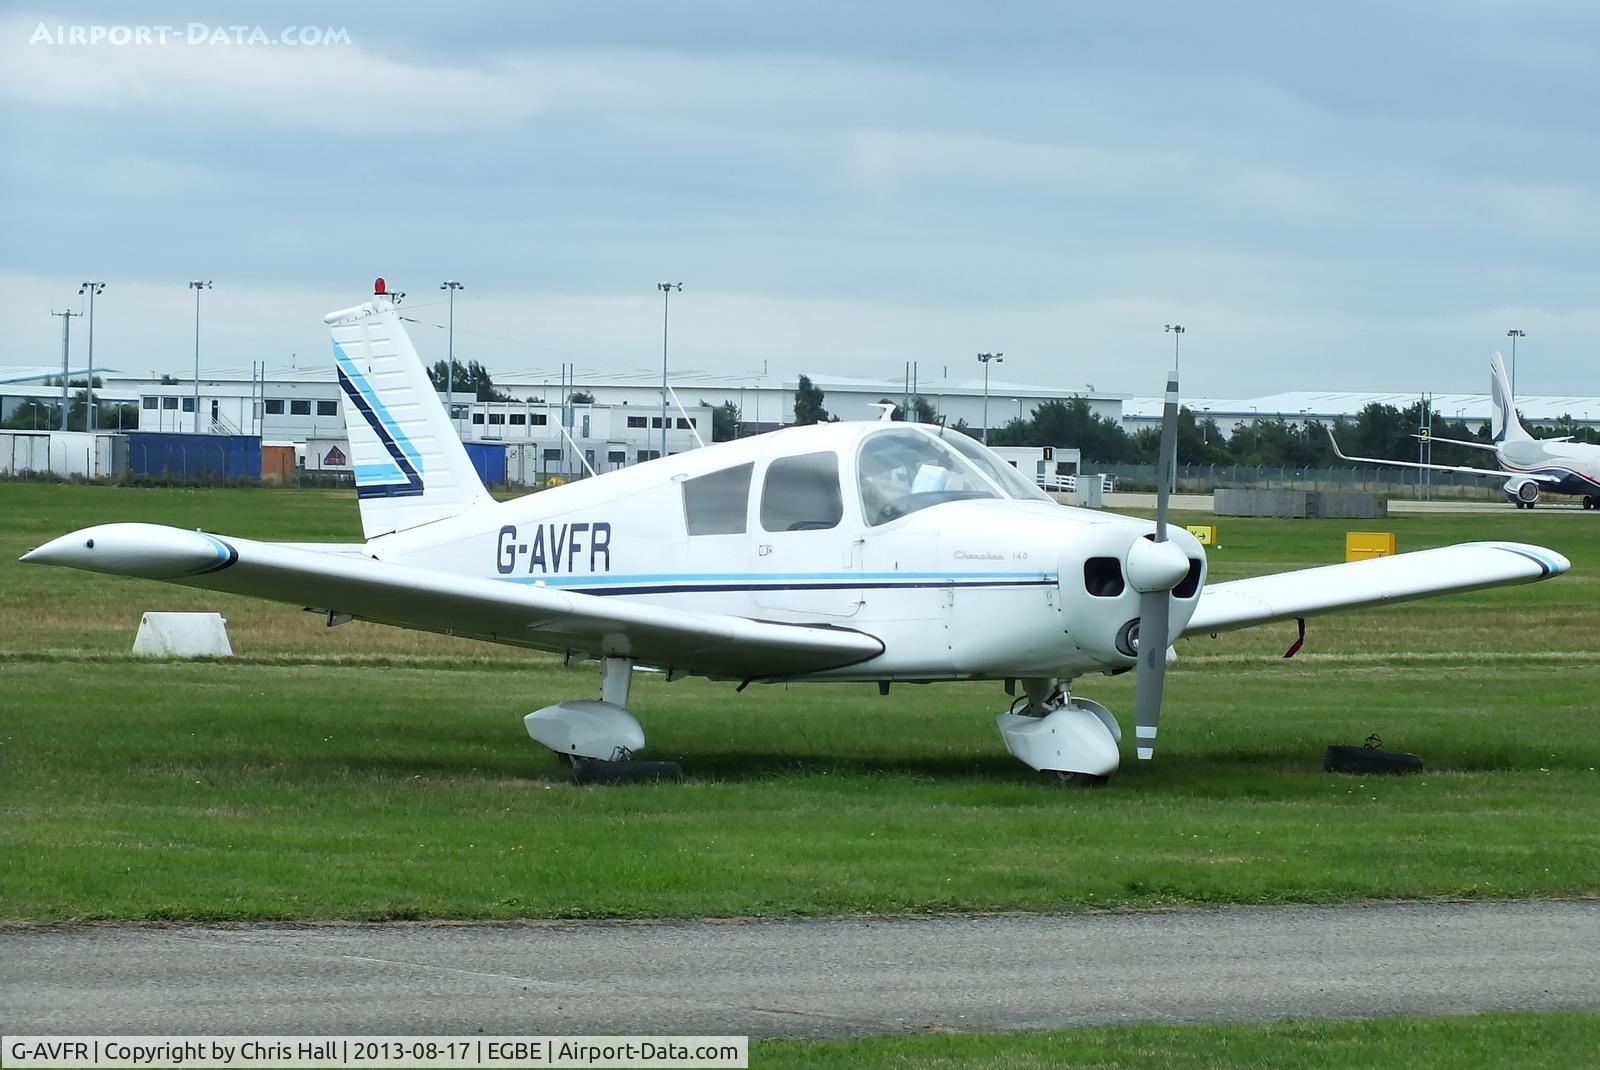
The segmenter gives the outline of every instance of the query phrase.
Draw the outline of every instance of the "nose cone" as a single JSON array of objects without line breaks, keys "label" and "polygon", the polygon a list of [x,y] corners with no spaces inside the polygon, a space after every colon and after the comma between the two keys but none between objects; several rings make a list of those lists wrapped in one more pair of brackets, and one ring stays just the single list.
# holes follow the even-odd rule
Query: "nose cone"
[{"label": "nose cone", "polygon": [[225,567],[237,559],[237,552],[221,540],[201,533],[157,525],[126,523],[95,526],[59,537],[25,554],[20,560],[26,563],[57,565],[110,574],[166,579],[212,571]]},{"label": "nose cone", "polygon": [[1137,538],[1130,547],[1126,559],[1129,584],[1140,593],[1171,590],[1189,573],[1189,558],[1177,544],[1170,540],[1158,543],[1146,538]]}]

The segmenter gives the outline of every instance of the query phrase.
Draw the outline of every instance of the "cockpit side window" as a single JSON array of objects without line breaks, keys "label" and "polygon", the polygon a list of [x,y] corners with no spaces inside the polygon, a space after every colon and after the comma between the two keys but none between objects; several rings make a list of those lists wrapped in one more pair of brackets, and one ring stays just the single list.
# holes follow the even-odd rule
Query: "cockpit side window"
[{"label": "cockpit side window", "polygon": [[762,528],[767,531],[827,530],[838,525],[843,513],[837,454],[829,451],[776,458],[769,463],[764,478],[760,516]]},{"label": "cockpit side window", "polygon": [[959,431],[950,430],[941,435],[940,441],[953,447],[993,480],[1011,498],[1022,500],[1039,500],[1054,503],[1054,499],[985,446]]},{"label": "cockpit side window", "polygon": [[683,498],[687,531],[689,535],[745,534],[749,494],[753,463],[740,465],[683,481]]},{"label": "cockpit side window", "polygon": [[909,428],[872,433],[863,442],[857,462],[863,515],[869,525],[880,525],[922,509],[948,501],[1000,497],[993,487],[973,468],[935,438],[923,431]]}]

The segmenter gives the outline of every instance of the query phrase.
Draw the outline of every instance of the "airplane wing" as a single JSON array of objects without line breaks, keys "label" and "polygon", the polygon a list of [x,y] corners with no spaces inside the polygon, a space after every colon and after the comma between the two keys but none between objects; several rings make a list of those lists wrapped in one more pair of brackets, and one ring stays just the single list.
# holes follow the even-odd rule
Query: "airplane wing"
[{"label": "airplane wing", "polygon": [[[1545,473],[1531,472],[1513,472],[1502,469],[1492,469],[1413,462],[1398,460],[1348,456],[1343,453],[1329,428],[1328,433],[1336,455],[1341,459],[1389,467],[1406,467],[1418,469],[1473,474],[1503,478],[1522,476],[1541,482],[1556,484],[1561,483],[1561,477]],[[1466,443],[1455,443],[1462,445],[1475,445]],[[1437,442],[1449,440],[1433,439]]]},{"label": "airplane wing", "polygon": [[[1424,434],[1412,434],[1412,438],[1422,442],[1428,442],[1439,443],[1492,452],[1497,452],[1498,448],[1495,444],[1463,440],[1459,440]],[[1561,441],[1555,439],[1545,440],[1546,441]]]},{"label": "airplane wing", "polygon": [[1565,557],[1546,548],[1513,542],[1479,542],[1206,585],[1184,636],[1235,630],[1268,622],[1306,617],[1347,609],[1400,602],[1434,595],[1531,582],[1566,572],[1571,566]]},{"label": "airplane wing", "polygon": [[92,527],[63,536],[26,554],[21,560],[152,579],[272,600],[375,622],[562,653],[627,656],[642,664],[729,678],[772,679],[852,665],[875,658],[885,647],[875,636],[849,628],[778,623],[724,615],[684,612],[626,600],[393,564],[349,553],[347,545],[317,551],[304,544],[265,543],[151,524],[121,523]]}]

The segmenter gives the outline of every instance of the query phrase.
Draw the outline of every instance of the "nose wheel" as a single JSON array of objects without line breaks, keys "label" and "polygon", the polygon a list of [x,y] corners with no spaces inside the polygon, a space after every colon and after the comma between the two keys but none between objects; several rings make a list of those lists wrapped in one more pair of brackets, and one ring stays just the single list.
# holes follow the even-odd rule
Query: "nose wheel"
[{"label": "nose wheel", "polygon": [[994,715],[1005,745],[1013,756],[1062,786],[1087,787],[1102,785],[1119,764],[1120,728],[1103,705],[1069,695],[1055,679],[1023,679],[1028,698],[1018,701],[1020,712],[1003,711]]},{"label": "nose wheel", "polygon": [[1067,788],[1089,789],[1104,786],[1108,780],[1108,776],[1079,772],[1058,771],[1048,771],[1047,776],[1051,777],[1057,785]]}]

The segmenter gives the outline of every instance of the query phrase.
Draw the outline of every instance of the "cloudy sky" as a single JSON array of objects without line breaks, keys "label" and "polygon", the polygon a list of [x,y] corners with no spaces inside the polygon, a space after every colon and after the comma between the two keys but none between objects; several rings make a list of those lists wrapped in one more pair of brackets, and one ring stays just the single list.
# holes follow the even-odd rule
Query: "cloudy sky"
[{"label": "cloudy sky", "polygon": [[[1521,327],[1519,390],[1600,394],[1600,7],[1574,3],[1258,4],[696,3],[590,3],[504,5],[225,3],[6,6],[0,10],[0,320],[0,364],[48,363],[59,358],[59,318],[87,276],[109,283],[97,306],[96,362],[126,370],[183,370],[193,359],[193,277],[215,279],[204,305],[204,367],[327,363],[321,313],[360,301],[378,273],[406,291],[417,319],[442,324],[441,279],[459,278],[457,353],[506,374],[576,362],[580,379],[660,364],[660,279],[685,283],[671,310],[673,365],[690,370],[899,376],[907,359],[931,376],[975,373],[977,351],[1004,350],[1006,379],[1153,394],[1171,355],[1163,323],[1183,322],[1185,393],[1233,397],[1294,388],[1484,390],[1486,354]],[[334,45],[222,42],[240,25],[275,40],[289,27],[333,28]],[[62,31],[144,27],[167,44],[57,43]],[[444,331],[417,326],[424,355],[442,355]]]}]

